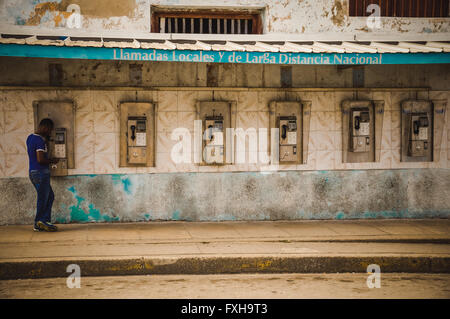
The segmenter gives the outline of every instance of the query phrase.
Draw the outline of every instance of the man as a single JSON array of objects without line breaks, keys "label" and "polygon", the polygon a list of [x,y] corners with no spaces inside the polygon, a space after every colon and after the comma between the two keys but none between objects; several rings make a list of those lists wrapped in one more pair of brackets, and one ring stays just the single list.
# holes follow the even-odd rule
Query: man
[{"label": "man", "polygon": [[34,231],[57,231],[57,227],[50,223],[51,219],[51,211],[54,198],[54,194],[50,184],[50,173],[49,164],[54,164],[58,162],[58,159],[48,159],[48,153],[47,142],[50,136],[54,126],[53,120],[46,118],[41,121],[36,132],[36,133],[29,135],[26,142],[29,161],[29,177],[37,192],[37,208],[34,226]]}]

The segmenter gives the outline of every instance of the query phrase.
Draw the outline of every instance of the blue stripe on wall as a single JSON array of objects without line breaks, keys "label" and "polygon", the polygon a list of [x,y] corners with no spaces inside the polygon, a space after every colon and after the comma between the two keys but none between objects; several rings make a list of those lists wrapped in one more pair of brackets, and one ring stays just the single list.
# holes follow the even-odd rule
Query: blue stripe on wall
[{"label": "blue stripe on wall", "polygon": [[132,49],[84,47],[65,47],[34,45],[0,44],[0,56],[23,57],[50,58],[79,59],[108,60],[153,61],[188,62],[233,63],[283,64],[298,65],[304,64],[315,65],[344,65],[397,64],[425,64],[450,63],[450,53],[387,53],[383,54],[331,53],[302,53],[260,52],[222,51],[167,50],[145,49]]}]

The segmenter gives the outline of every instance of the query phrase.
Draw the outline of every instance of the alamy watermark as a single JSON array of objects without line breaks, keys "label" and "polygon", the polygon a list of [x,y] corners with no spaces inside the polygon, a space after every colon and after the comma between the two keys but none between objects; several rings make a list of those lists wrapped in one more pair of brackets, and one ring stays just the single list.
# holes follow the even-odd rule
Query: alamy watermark
[{"label": "alamy watermark", "polygon": [[260,164],[264,166],[270,165],[274,170],[279,163],[280,155],[279,149],[280,133],[279,128],[270,128],[270,144],[269,141],[269,129],[265,128],[225,128],[221,131],[216,128],[209,128],[203,130],[201,120],[195,120],[193,136],[191,131],[186,128],[180,127],[173,130],[170,137],[172,141],[176,142],[170,151],[171,159],[175,164],[197,164],[201,163],[212,164]]},{"label": "alamy watermark", "polygon": [[82,18],[80,6],[77,4],[71,4],[67,7],[66,11],[71,13],[71,15],[67,18],[66,23],[67,27],[73,29],[80,29],[82,25]]},{"label": "alamy watermark", "polygon": [[375,288],[381,288],[381,273],[380,266],[376,264],[369,264],[367,268],[367,273],[370,274],[367,279],[366,283],[367,283],[368,288],[372,289]]},{"label": "alamy watermark", "polygon": [[366,12],[371,14],[370,15],[367,19],[366,23],[368,28],[371,29],[380,29],[381,27],[381,9],[379,5],[375,4],[371,4],[367,6]]},{"label": "alamy watermark", "polygon": [[75,264],[71,264],[67,266],[66,271],[66,272],[71,273],[68,277],[66,281],[66,283],[67,287],[71,289],[74,288],[81,288],[81,269],[79,265]]}]

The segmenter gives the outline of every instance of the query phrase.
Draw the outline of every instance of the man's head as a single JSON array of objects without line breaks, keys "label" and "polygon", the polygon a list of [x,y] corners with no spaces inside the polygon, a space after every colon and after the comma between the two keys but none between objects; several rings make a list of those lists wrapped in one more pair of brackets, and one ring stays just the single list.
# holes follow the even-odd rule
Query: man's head
[{"label": "man's head", "polygon": [[52,120],[48,118],[44,118],[46,119],[42,119],[39,124],[37,133],[41,135],[46,137],[50,136],[51,132],[54,127],[54,124]]}]

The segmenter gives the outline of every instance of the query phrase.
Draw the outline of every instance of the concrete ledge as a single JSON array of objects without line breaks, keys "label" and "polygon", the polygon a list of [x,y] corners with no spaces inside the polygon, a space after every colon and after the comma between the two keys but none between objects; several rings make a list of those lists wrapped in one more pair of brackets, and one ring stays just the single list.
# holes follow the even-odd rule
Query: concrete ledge
[{"label": "concrete ledge", "polygon": [[393,257],[385,256],[336,256],[332,257],[314,256],[295,256],[283,257],[269,256],[247,257],[200,257],[164,258],[141,258],[97,259],[78,259],[34,261],[0,262],[0,280],[60,277],[67,277],[71,274],[65,271],[70,264],[76,264],[80,266],[82,276],[106,276],[182,274],[221,274],[252,273],[346,273],[350,272],[365,273],[369,264],[379,264],[382,273],[450,273],[450,257],[434,256],[397,256]]}]

